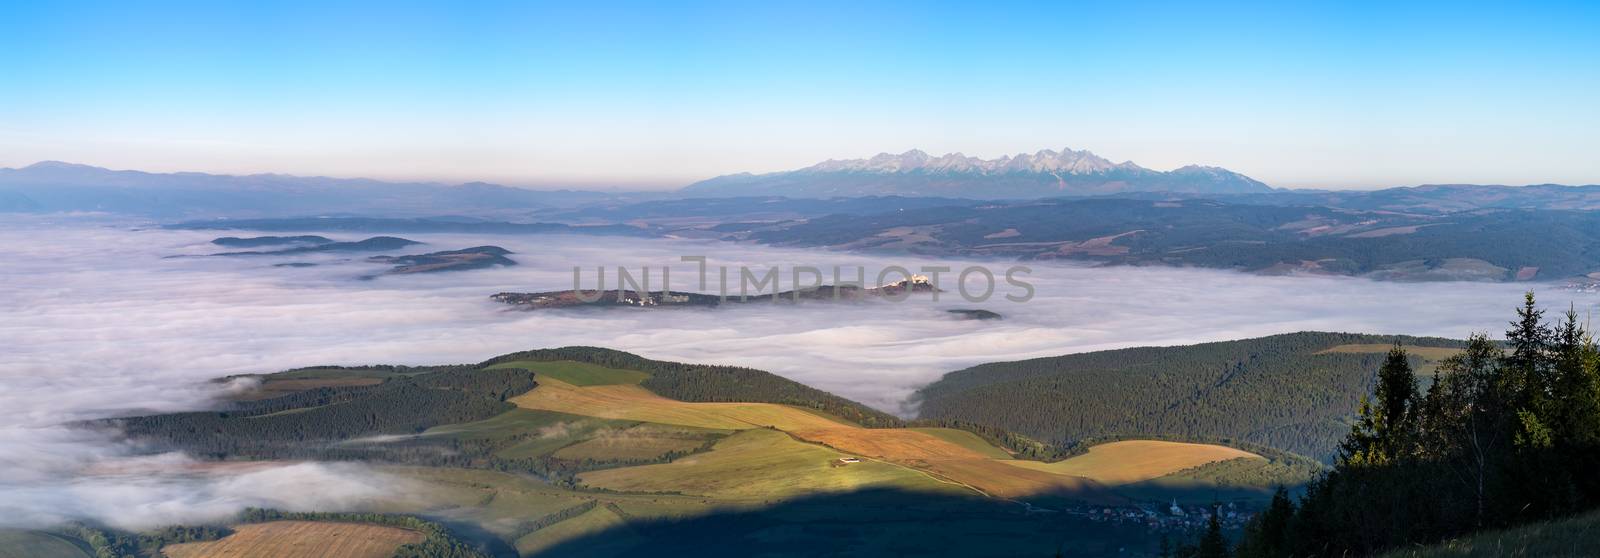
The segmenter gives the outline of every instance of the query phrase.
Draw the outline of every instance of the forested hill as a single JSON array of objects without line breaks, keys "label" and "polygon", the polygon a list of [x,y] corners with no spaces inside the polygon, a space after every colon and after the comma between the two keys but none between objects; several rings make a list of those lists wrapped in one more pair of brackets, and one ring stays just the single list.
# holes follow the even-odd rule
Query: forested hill
[{"label": "forested hill", "polygon": [[1156,435],[1197,440],[1243,442],[1264,445],[1327,460],[1349,430],[1348,420],[1362,395],[1370,393],[1373,378],[1389,347],[1398,340],[1412,350],[1413,363],[1419,370],[1430,371],[1434,362],[1464,345],[1457,340],[1339,333],[1303,332],[1259,338],[1173,347],[1142,347],[982,365],[950,373],[918,392],[921,418],[964,421],[1002,428],[1065,447],[1097,438]]},{"label": "forested hill", "polygon": [[481,364],[482,368],[515,361],[574,361],[612,368],[644,372],[651,375],[639,385],[661,396],[688,402],[753,402],[787,404],[818,410],[869,427],[892,427],[904,425],[898,418],[850,400],[764,371],[743,367],[700,365],[651,360],[630,353],[604,348],[576,346],[520,352],[499,356]]}]

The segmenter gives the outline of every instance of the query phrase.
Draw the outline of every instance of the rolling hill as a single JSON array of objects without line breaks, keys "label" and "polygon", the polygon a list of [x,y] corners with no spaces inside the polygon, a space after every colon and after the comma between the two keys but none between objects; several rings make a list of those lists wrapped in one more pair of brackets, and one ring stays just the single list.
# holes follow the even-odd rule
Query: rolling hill
[{"label": "rolling hill", "polygon": [[[1138,502],[1180,500],[1189,503],[1221,495],[1256,502],[1285,477],[1268,475],[1242,489],[1213,478],[1243,479],[1269,470],[1270,460],[1249,451],[1215,445],[1148,440],[1113,443],[1052,464],[1020,458],[973,432],[930,426],[906,428],[903,421],[853,402],[758,370],[655,361],[623,352],[583,346],[509,353],[475,365],[321,367],[229,379],[250,386],[220,410],[118,419],[129,436],[159,449],[181,449],[205,458],[236,460],[318,459],[367,461],[426,486],[427,499],[397,499],[382,510],[446,519],[451,531],[491,555],[631,555],[689,539],[664,534],[682,529],[811,529],[819,516],[833,518],[826,527],[860,547],[894,546],[895,526],[934,521],[975,542],[1002,533],[1010,542],[973,547],[972,554],[1005,555],[1049,545],[1029,538],[1042,533],[1065,533],[1105,551],[1148,542],[1135,530],[1074,516],[1035,517],[1080,508],[1138,510]],[[350,556],[372,554],[418,538],[390,528],[400,519],[353,514],[318,516],[258,514],[255,520],[228,525],[229,531],[172,548],[183,556],[290,552],[337,538]],[[765,548],[772,540],[750,531],[729,552]],[[1221,476],[1196,474],[1215,467],[1228,468]]]},{"label": "rolling hill", "polygon": [[1260,445],[1327,460],[1349,430],[1348,422],[1362,395],[1369,394],[1372,380],[1388,348],[1397,340],[1412,348],[1414,365],[1423,371],[1462,343],[1448,339],[1305,332],[1252,339],[1175,347],[1142,347],[982,365],[952,372],[918,392],[921,419],[970,422],[1002,428],[1057,445],[1068,446],[1121,437],[1173,437],[1184,440],[1217,441]]}]

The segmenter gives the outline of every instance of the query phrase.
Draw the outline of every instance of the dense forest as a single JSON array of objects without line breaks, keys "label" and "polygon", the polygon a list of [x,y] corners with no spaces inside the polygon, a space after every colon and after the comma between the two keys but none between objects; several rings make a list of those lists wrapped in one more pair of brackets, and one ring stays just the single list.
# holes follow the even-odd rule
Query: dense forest
[{"label": "dense forest", "polygon": [[215,526],[171,526],[138,533],[132,533],[104,529],[78,522],[72,522],[57,527],[51,531],[83,543],[93,554],[95,558],[142,558],[159,555],[159,549],[165,545],[217,540],[233,533],[229,528]]},{"label": "dense forest", "polygon": [[904,424],[898,418],[861,404],[764,371],[740,367],[686,364],[646,359],[626,352],[594,347],[564,347],[514,353],[497,357],[481,364],[485,367],[501,363],[520,361],[574,361],[612,368],[640,371],[651,375],[640,385],[659,395],[688,402],[756,402],[786,404],[815,409],[869,427],[895,427]]},{"label": "dense forest", "polygon": [[1240,557],[1367,555],[1392,548],[1422,544],[1480,531],[1563,517],[1600,507],[1600,351],[1573,311],[1554,324],[1547,322],[1530,292],[1507,333],[1505,347],[1481,335],[1472,336],[1463,352],[1441,363],[1436,380],[1424,387],[1403,347],[1396,347],[1385,359],[1371,397],[1359,401],[1359,416],[1340,446],[1335,467],[1312,484],[1298,504],[1282,494],[1252,523],[1237,550]]},{"label": "dense forest", "polygon": [[1145,347],[988,364],[953,372],[918,392],[921,419],[957,424],[972,423],[1012,431],[1070,453],[1072,447],[1122,437],[1170,437],[1189,440],[1268,446],[1330,461],[1347,430],[1360,394],[1370,391],[1375,371],[1384,358],[1382,353],[1322,352],[1336,346],[1404,343],[1432,347],[1460,347],[1463,342],[1444,339],[1309,332],[1178,347]]}]

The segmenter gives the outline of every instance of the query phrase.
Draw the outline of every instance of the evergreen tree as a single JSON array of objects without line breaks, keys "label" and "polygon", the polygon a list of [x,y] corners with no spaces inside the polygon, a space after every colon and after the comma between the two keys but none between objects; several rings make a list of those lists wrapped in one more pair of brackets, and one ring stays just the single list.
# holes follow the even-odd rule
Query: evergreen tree
[{"label": "evergreen tree", "polygon": [[1516,442],[1519,447],[1548,447],[1553,440],[1548,424],[1551,404],[1552,382],[1550,347],[1554,334],[1543,322],[1543,311],[1537,308],[1534,294],[1530,291],[1525,294],[1523,306],[1517,310],[1518,319],[1512,322],[1506,336],[1510,350],[1503,360],[1502,384],[1497,386],[1504,394],[1516,417]]},{"label": "evergreen tree", "polygon": [[1560,459],[1572,471],[1580,472],[1571,479],[1578,497],[1590,502],[1600,502],[1600,476],[1591,473],[1600,470],[1600,350],[1579,324],[1576,311],[1568,310],[1565,321],[1556,331],[1553,349],[1556,354],[1553,391],[1557,396],[1552,414],[1556,450]]},{"label": "evergreen tree", "polygon": [[1408,443],[1414,424],[1414,410],[1418,397],[1417,379],[1411,366],[1407,352],[1398,343],[1389,352],[1385,362],[1380,369],[1375,397],[1379,406],[1378,425],[1379,448],[1384,454],[1386,461],[1400,458],[1401,448]]},{"label": "evergreen tree", "polygon": [[1205,533],[1201,537],[1196,554],[1197,558],[1226,558],[1230,555],[1227,541],[1222,532],[1220,520],[1220,506],[1213,505]]},{"label": "evergreen tree", "polygon": [[1283,558],[1291,555],[1290,524],[1295,514],[1295,509],[1286,488],[1280,486],[1276,490],[1268,507],[1253,519],[1246,527],[1245,532],[1234,554],[1240,558]]},{"label": "evergreen tree", "polygon": [[1417,381],[1409,361],[1409,354],[1397,343],[1390,351],[1379,371],[1377,386],[1372,398],[1363,397],[1356,422],[1346,440],[1341,444],[1339,462],[1348,466],[1372,466],[1387,465],[1405,456],[1414,435],[1415,422],[1414,409],[1418,404]]}]

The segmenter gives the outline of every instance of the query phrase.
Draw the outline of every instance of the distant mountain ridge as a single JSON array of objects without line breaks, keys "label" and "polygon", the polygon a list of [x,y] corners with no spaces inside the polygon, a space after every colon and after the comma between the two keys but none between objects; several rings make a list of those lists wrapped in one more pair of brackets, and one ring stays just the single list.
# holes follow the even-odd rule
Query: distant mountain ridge
[{"label": "distant mountain ridge", "polygon": [[[309,177],[280,174],[227,175],[192,172],[162,173],[112,169],[54,161],[46,161],[20,168],[0,168],[0,212],[70,212],[93,211],[162,217],[269,216],[352,214],[395,216],[429,216],[453,213],[487,214],[506,213],[610,200],[618,196],[597,192],[532,190],[478,182],[454,185],[430,182],[392,182],[360,178]],[[650,195],[632,195],[638,199],[651,199]]]},{"label": "distant mountain ridge", "polygon": [[721,176],[684,187],[684,194],[718,196],[777,195],[793,197],[845,197],[890,195],[913,196],[943,196],[984,199],[1003,199],[1099,195],[1127,192],[1163,192],[1213,194],[1273,193],[1268,185],[1233,171],[1217,167],[1191,165],[1170,171],[1151,170],[1127,160],[1118,164],[1089,151],[1066,148],[1059,152],[1048,149],[992,159],[975,158],[957,152],[935,157],[916,149],[899,154],[882,153],[867,159],[830,160],[797,170],[756,175],[747,173]]}]

